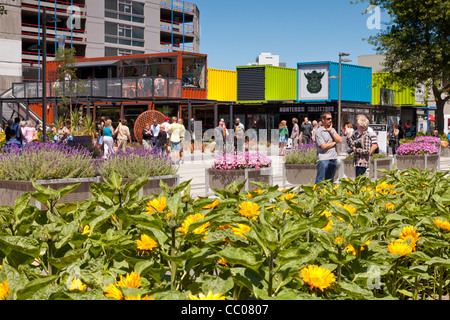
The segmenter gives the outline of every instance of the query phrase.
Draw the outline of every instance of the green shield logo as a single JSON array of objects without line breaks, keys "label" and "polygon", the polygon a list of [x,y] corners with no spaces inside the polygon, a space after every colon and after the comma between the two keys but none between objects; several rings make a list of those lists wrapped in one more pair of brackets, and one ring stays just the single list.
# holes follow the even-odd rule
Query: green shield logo
[{"label": "green shield logo", "polygon": [[305,77],[308,81],[307,88],[308,92],[312,94],[316,94],[320,92],[322,90],[322,86],[321,81],[325,74],[325,72],[320,73],[314,70],[315,71],[313,71],[309,73],[305,73]]}]

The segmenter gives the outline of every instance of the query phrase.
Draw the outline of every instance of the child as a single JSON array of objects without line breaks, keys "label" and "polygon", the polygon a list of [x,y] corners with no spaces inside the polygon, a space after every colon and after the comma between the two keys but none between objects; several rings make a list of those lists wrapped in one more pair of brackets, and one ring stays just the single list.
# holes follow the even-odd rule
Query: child
[{"label": "child", "polygon": [[157,137],[157,150],[160,155],[164,156],[167,146],[168,140],[167,135],[165,131],[165,127],[164,126],[160,126],[160,130]]}]

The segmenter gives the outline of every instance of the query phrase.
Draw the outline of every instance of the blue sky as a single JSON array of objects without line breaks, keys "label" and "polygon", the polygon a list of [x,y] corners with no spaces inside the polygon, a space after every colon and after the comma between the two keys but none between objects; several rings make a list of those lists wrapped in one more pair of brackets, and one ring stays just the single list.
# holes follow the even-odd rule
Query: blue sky
[{"label": "blue sky", "polygon": [[[363,39],[379,33],[378,29],[369,29],[365,23],[372,14],[362,15],[368,4],[351,4],[349,0],[320,0],[316,1],[290,0],[192,0],[198,7],[200,11],[201,36],[200,52],[208,55],[208,67],[220,69],[235,70],[236,66],[245,65],[254,61],[261,52],[269,52],[280,56],[280,60],[287,63],[287,67],[296,68],[297,62],[328,61],[338,61],[338,52],[349,52],[353,64],[358,64],[358,55],[375,54],[374,48]],[[381,16],[381,27],[390,20],[383,12]]]}]

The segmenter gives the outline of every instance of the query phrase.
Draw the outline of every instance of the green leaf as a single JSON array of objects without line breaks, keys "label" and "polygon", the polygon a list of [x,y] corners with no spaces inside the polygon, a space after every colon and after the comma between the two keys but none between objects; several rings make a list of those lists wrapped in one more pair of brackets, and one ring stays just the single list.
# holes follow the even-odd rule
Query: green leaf
[{"label": "green leaf", "polygon": [[78,184],[69,185],[61,188],[57,190],[58,197],[59,199],[63,198],[63,197],[77,189],[81,184],[82,183],[76,183]]},{"label": "green leaf", "polygon": [[26,300],[36,293],[55,281],[60,277],[58,276],[45,276],[47,277],[37,278],[31,281],[25,286],[21,289],[17,291],[17,299],[20,300]]},{"label": "green leaf", "polygon": [[447,269],[449,269],[450,267],[450,259],[445,259],[437,257],[433,257],[428,261],[426,263],[427,265],[443,267]]},{"label": "green leaf", "polygon": [[76,250],[72,250],[68,251],[64,257],[58,258],[51,257],[48,259],[50,264],[60,269],[70,265],[72,264],[79,259],[83,257],[87,250],[88,249],[74,249]]},{"label": "green leaf", "polygon": [[34,258],[39,256],[40,254],[39,242],[35,239],[30,237],[14,236],[0,235],[0,247],[3,252],[6,249],[10,250],[14,250],[27,255]]},{"label": "green leaf", "polygon": [[117,171],[113,170],[110,175],[109,178],[112,185],[116,190],[120,190],[122,187],[122,182],[123,180],[119,173]]},{"label": "green leaf", "polygon": [[126,185],[124,189],[124,193],[128,195],[129,200],[133,198],[148,182],[149,178],[147,177],[142,177],[137,179],[131,183],[126,184]]},{"label": "green leaf", "polygon": [[236,265],[240,265],[248,267],[253,269],[257,269],[261,265],[262,261],[261,257],[257,255],[252,251],[248,248],[242,248],[228,247],[218,253],[218,255],[226,259],[229,264]]},{"label": "green leaf", "polygon": [[341,282],[335,283],[339,290],[341,290],[349,296],[359,300],[370,300],[374,299],[373,293],[369,290],[364,288],[353,282],[349,282],[344,280],[339,281]]}]

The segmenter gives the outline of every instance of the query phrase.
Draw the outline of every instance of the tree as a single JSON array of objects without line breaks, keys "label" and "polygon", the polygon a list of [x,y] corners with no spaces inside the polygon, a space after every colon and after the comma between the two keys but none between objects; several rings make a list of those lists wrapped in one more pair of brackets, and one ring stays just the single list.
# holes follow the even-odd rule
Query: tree
[{"label": "tree", "polygon": [[386,79],[389,85],[395,83],[403,87],[414,87],[418,83],[426,84],[428,91],[433,93],[436,103],[437,110],[436,115],[436,128],[442,132],[444,128],[444,106],[450,99],[450,11],[450,1],[446,0],[361,0],[390,14],[391,22],[384,30],[380,30],[378,34],[369,38],[368,42],[374,46],[379,54],[385,55],[384,72],[390,75]]}]

